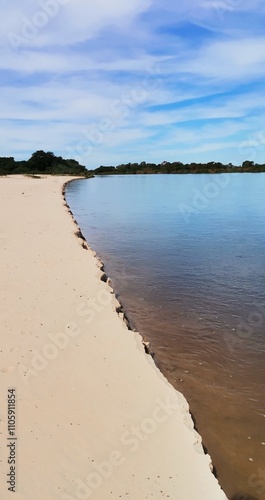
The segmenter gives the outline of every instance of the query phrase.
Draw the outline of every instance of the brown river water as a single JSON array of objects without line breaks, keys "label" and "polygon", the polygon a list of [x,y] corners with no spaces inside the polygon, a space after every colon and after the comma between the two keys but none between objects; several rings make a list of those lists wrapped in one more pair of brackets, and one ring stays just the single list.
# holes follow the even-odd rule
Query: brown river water
[{"label": "brown river water", "polygon": [[66,193],[67,201],[87,240],[104,262],[106,271],[133,327],[139,331],[150,344],[157,365],[174,387],[182,392],[188,400],[196,428],[202,437],[204,446],[211,456],[219,482],[230,500],[265,500],[265,252],[265,174],[233,174],[228,175],[191,175],[107,176],[70,183]]}]

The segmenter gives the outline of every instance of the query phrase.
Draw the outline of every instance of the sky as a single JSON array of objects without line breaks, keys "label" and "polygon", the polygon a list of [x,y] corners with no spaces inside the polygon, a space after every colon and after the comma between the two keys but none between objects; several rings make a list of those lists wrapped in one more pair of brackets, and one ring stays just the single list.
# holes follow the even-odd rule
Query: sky
[{"label": "sky", "polygon": [[263,0],[148,0],[13,0],[0,0],[1,27],[0,44],[1,53],[0,62],[1,149],[0,156],[14,156],[17,160],[28,159],[34,151],[41,149],[69,158],[74,158],[87,168],[141,161],[160,163],[164,161],[201,162],[219,161],[241,165],[244,159],[265,164],[265,4]]}]

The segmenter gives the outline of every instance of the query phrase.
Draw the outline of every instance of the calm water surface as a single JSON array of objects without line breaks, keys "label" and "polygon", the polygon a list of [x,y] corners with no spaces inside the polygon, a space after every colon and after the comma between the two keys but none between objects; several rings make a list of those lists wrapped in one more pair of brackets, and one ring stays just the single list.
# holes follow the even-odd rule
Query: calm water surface
[{"label": "calm water surface", "polygon": [[151,344],[157,364],[172,384],[184,394],[188,400],[198,429],[211,456],[220,482],[231,500],[254,500],[265,499],[265,255],[265,174],[225,174],[221,175],[166,175],[106,176],[73,182],[67,187],[67,200],[88,242],[101,258],[131,322]]}]

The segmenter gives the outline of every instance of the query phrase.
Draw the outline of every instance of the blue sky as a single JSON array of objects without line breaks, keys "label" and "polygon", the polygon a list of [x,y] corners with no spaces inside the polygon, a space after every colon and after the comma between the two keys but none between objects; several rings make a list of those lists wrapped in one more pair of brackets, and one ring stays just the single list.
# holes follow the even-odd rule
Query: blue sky
[{"label": "blue sky", "polygon": [[17,159],[26,159],[37,149],[49,150],[65,157],[75,158],[89,168],[131,162],[152,161],[156,163],[167,161],[199,162],[220,161],[239,165],[246,159],[265,163],[265,5],[263,0],[187,0],[183,2],[160,0],[46,0],[0,0],[1,24],[0,92],[1,114],[1,156],[13,156]]}]

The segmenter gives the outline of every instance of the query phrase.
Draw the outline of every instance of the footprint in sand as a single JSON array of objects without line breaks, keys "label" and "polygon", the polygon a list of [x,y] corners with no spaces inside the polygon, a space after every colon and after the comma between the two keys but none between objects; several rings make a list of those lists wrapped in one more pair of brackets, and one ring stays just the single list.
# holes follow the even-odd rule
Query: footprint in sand
[{"label": "footprint in sand", "polygon": [[10,367],[5,367],[0,369],[0,372],[4,373],[4,374],[14,370],[14,367],[12,366],[8,366]]},{"label": "footprint in sand", "polygon": [[21,348],[17,347],[10,347],[8,350],[9,353],[17,353],[21,352]]}]

